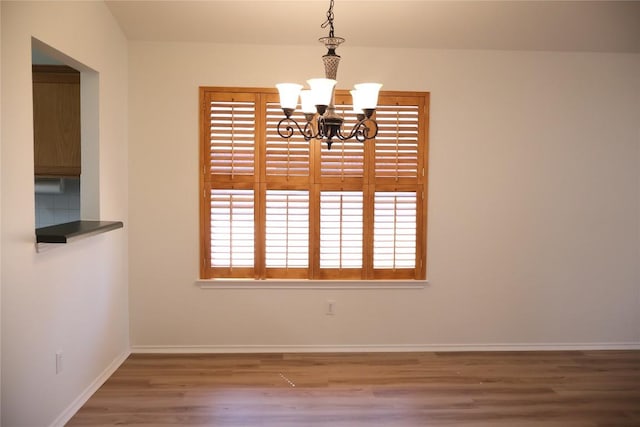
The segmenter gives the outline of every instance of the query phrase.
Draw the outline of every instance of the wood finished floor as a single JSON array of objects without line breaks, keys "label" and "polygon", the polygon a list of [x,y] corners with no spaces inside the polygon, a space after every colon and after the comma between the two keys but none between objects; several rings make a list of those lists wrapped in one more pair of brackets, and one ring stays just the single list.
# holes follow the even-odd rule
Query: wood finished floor
[{"label": "wood finished floor", "polygon": [[69,422],[67,426],[258,426],[281,427],[330,426],[559,426],[640,426],[640,351],[573,351],[569,352],[501,352],[306,354],[131,355]]}]

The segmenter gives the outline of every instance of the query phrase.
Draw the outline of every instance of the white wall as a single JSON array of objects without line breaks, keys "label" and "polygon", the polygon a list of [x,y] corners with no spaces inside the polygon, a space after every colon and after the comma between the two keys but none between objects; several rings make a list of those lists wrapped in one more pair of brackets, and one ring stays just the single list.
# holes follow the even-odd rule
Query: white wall
[{"label": "white wall", "polygon": [[[357,81],[382,81],[388,90],[431,91],[428,264],[428,286],[421,290],[372,290],[282,289],[202,290],[194,284],[198,276],[198,89],[199,85],[270,87],[281,81],[300,81],[322,74],[321,45],[312,48],[130,42],[130,290],[132,349],[142,352],[171,347],[216,350],[386,347],[423,348],[462,345],[471,348],[526,345],[532,348],[640,346],[639,229],[640,55],[532,52],[391,50],[341,47],[342,60],[338,87],[347,88]],[[337,316],[324,316],[324,303],[328,298],[337,301]]]},{"label": "white wall", "polygon": [[[2,380],[2,306],[2,262],[0,262],[0,424],[1,426],[2,412],[2,386],[1,388]],[[2,8],[0,4],[0,100],[2,99],[2,41]],[[2,163],[2,133],[0,130],[0,167]],[[2,198],[0,193],[0,226],[2,223]],[[2,103],[0,102],[0,125],[2,121]],[[2,174],[0,168],[0,190],[2,187]],[[0,243],[0,261],[2,258],[2,246]]]},{"label": "white wall", "polygon": [[[127,226],[127,42],[105,5],[98,2],[10,2],[2,1],[2,102],[1,191],[2,246],[2,425],[35,427],[64,422],[85,392],[95,386],[97,381],[127,355],[129,346],[127,251],[127,228],[92,237],[39,253],[35,252],[31,62],[31,44],[34,37],[99,73],[99,138],[100,218],[107,220],[123,220]],[[55,373],[55,351],[63,351],[64,369],[59,375]]]}]

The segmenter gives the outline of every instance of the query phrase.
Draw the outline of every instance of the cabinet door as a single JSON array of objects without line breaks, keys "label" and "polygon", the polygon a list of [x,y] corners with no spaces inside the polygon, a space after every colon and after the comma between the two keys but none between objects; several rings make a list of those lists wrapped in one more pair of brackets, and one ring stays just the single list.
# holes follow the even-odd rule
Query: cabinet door
[{"label": "cabinet door", "polygon": [[81,171],[80,94],[80,76],[78,72],[68,67],[52,66],[34,66],[33,77],[34,149],[34,163],[36,175],[48,175],[79,176]]}]

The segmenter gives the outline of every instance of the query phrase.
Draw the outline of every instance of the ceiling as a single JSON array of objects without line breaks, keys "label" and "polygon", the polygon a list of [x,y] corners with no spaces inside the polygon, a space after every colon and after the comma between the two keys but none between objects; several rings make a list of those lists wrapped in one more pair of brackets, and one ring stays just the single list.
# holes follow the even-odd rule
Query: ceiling
[{"label": "ceiling", "polygon": [[[386,0],[335,0],[334,11],[335,35],[346,38],[349,46],[393,47],[447,49],[486,49],[564,51],[619,52],[640,53],[640,1],[464,1]],[[291,45],[311,44],[329,32],[319,27],[326,18],[329,0],[203,0],[197,1],[114,0],[105,2],[129,40]]]}]

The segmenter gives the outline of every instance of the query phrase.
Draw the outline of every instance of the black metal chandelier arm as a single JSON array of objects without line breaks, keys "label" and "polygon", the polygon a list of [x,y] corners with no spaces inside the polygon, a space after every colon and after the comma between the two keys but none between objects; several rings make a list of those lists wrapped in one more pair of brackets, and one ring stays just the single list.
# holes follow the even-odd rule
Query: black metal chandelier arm
[{"label": "black metal chandelier arm", "polygon": [[[296,127],[305,140],[308,141],[315,137],[309,122],[307,122],[303,129],[293,118],[285,117],[278,122],[277,129],[278,134],[283,138],[287,139],[293,136],[295,132],[295,130],[292,124]],[[286,122],[286,126],[282,125]]]},{"label": "black metal chandelier arm", "polygon": [[315,134],[314,132],[313,125],[311,121],[307,121],[304,127],[303,132],[303,137],[304,137],[306,141],[310,141],[312,139],[322,139],[322,135],[320,131],[318,130]]},{"label": "black metal chandelier arm", "polygon": [[372,139],[376,137],[378,133],[378,125],[376,121],[372,119],[368,118],[362,121],[365,125],[367,129],[366,132],[367,132],[366,139]]},{"label": "black metal chandelier arm", "polygon": [[353,128],[348,135],[343,135],[342,129],[338,130],[337,137],[341,140],[346,140],[354,138],[361,143],[376,137],[378,132],[378,128],[377,124],[374,120],[370,119],[364,119],[355,124]]}]

